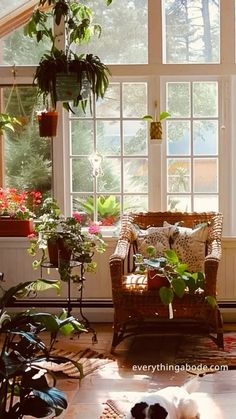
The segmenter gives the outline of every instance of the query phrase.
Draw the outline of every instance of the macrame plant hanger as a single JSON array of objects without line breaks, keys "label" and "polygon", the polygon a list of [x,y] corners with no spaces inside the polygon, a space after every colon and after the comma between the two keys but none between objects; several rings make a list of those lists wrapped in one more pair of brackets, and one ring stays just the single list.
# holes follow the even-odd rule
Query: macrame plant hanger
[{"label": "macrame plant hanger", "polygon": [[11,90],[9,95],[7,101],[5,108],[5,113],[9,113],[8,112],[12,114],[12,112],[8,111],[14,93],[15,93],[17,101],[19,115],[16,111],[16,113],[14,116],[16,117],[21,124],[21,126],[27,125],[29,121],[29,120],[28,116],[27,116],[23,106],[20,94],[18,87],[16,83],[16,76],[17,72],[16,71],[15,65],[14,63],[12,70],[13,78],[13,82]]}]

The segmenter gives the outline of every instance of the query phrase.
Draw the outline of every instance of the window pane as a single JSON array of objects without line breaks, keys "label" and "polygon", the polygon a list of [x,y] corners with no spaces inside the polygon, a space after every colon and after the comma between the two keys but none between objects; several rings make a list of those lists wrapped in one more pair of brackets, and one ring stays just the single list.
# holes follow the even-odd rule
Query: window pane
[{"label": "window pane", "polygon": [[148,210],[148,198],[147,196],[137,195],[125,195],[124,198],[124,212],[137,211],[143,211]]},{"label": "window pane", "polygon": [[134,192],[137,193],[143,193],[147,192],[148,176],[148,160],[144,158],[143,159],[139,158],[141,159],[125,159],[124,162],[124,191],[130,193]]},{"label": "window pane", "polygon": [[201,121],[193,121],[193,153],[196,155],[216,155],[218,152],[218,121],[203,120]]},{"label": "window pane", "polygon": [[82,195],[82,194],[78,196],[73,195],[72,197],[72,213],[74,212],[73,211],[77,211],[81,213],[82,220],[81,221],[82,225],[88,225],[91,220],[93,220],[94,212],[94,199],[93,195]]},{"label": "window pane", "polygon": [[96,117],[100,118],[119,117],[120,115],[120,84],[118,83],[110,83],[106,91],[105,95],[103,99],[99,98],[96,102]]},{"label": "window pane", "polygon": [[75,121],[71,121],[70,125],[71,129],[71,142],[72,154],[75,155],[87,155],[93,152],[93,137],[94,136],[93,129],[93,123],[92,121],[84,120],[73,120]]},{"label": "window pane", "polygon": [[191,187],[190,180],[191,182],[190,175],[190,160],[188,159],[168,159],[168,186],[167,188],[168,192],[190,192]]},{"label": "window pane", "polygon": [[147,83],[123,83],[123,117],[128,118],[133,118],[135,117],[140,118],[147,113]]},{"label": "window pane", "polygon": [[217,82],[193,82],[193,117],[218,117],[218,89]]},{"label": "window pane", "polygon": [[46,39],[42,42],[37,43],[35,39],[24,35],[24,30],[22,26],[9,34],[0,40],[0,48],[1,52],[0,57],[0,64],[9,65],[25,65],[38,64],[42,56],[46,51],[50,49],[50,42]]},{"label": "window pane", "polygon": [[217,159],[194,159],[193,166],[194,189],[194,192],[207,192],[212,193],[217,192],[218,178],[217,174],[218,170],[217,165]]},{"label": "window pane", "polygon": [[75,158],[77,159],[72,159],[72,191],[75,192],[92,192],[93,190],[93,179],[91,167],[89,163],[88,158]]},{"label": "window pane", "polygon": [[198,212],[211,211],[219,211],[218,200],[218,196],[214,195],[208,196],[210,195],[204,196],[205,195],[199,196],[195,195],[194,198],[194,211]]},{"label": "window pane", "polygon": [[118,121],[97,121],[96,125],[97,133],[97,151],[103,155],[119,155],[120,153],[121,148],[120,141],[120,122]]},{"label": "window pane", "polygon": [[121,190],[121,163],[120,159],[112,158],[104,158],[101,164],[101,167],[102,173],[98,176],[97,185],[98,192],[120,192]]},{"label": "window pane", "polygon": [[170,155],[189,155],[190,153],[191,136],[190,129],[190,122],[186,121],[175,121],[167,120],[167,154]]},{"label": "window pane", "polygon": [[4,154],[4,186],[9,187],[13,187],[20,189],[38,190],[45,195],[51,195],[52,183],[52,167],[51,144],[50,139],[39,137],[39,128],[36,116],[36,112],[42,108],[42,104],[38,102],[36,89],[31,86],[16,86],[13,88],[7,87],[2,89],[3,93],[3,109],[8,113],[16,117],[21,121],[22,125],[16,128],[14,132],[10,131],[4,132],[3,156]]},{"label": "window pane", "polygon": [[168,82],[167,85],[167,107],[168,111],[173,118],[176,117],[189,117],[190,115],[190,83],[184,82],[180,82],[176,83],[172,82]]},{"label": "window pane", "polygon": [[168,205],[168,210],[172,211],[191,212],[191,200],[190,196],[183,196],[179,195],[177,196],[168,196],[168,202],[167,207]]},{"label": "window pane", "polygon": [[99,56],[103,62],[110,64],[138,64],[147,63],[148,55],[147,45],[148,47],[147,20],[147,0],[129,0],[128,4],[126,0],[113,1],[109,7],[105,7],[105,0],[91,0],[85,3],[95,11],[95,16],[94,20],[102,26],[102,33],[99,39],[95,37],[90,41],[88,45],[79,45],[77,52],[80,54],[89,52]]},{"label": "window pane", "polygon": [[164,62],[169,63],[218,63],[220,59],[220,1],[210,0],[187,0],[183,1],[175,0],[163,0],[164,14],[164,26],[163,30],[164,48],[164,54],[165,58]]},{"label": "window pane", "polygon": [[127,155],[140,155],[147,154],[147,135],[146,122],[142,121],[124,121],[123,125],[124,139],[124,154]]}]

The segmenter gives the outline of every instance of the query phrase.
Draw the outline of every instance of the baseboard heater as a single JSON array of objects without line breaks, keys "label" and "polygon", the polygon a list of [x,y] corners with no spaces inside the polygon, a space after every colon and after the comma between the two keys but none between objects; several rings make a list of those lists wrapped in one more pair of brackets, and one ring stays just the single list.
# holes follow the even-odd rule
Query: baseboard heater
[{"label": "baseboard heater", "polygon": [[[62,299],[33,299],[20,299],[10,302],[7,307],[65,307],[69,305],[72,309],[80,306],[84,308],[113,308],[113,303],[112,299],[85,299],[81,302],[77,299],[71,299],[70,302],[66,298]],[[236,308],[236,300],[219,300],[218,303],[220,308]]]}]

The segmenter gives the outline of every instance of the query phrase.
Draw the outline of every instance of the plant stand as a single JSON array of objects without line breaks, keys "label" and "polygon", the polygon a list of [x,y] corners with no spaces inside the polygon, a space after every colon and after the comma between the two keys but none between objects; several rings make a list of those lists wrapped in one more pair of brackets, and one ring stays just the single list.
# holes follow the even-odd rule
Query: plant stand
[{"label": "plant stand", "polygon": [[[69,262],[68,260],[68,268],[69,270],[80,267],[80,274],[81,282],[80,286],[78,290],[78,296],[76,299],[77,304],[76,305],[79,309],[79,313],[81,318],[81,322],[88,331],[90,333],[92,333],[92,343],[97,343],[97,335],[95,329],[91,327],[90,323],[87,317],[84,315],[83,310],[82,304],[83,298],[83,284],[85,280],[84,273],[85,271],[84,264],[80,262],[74,260],[70,260]],[[70,276],[68,276],[67,287],[67,308],[68,316],[72,315],[71,314],[72,308],[71,283],[71,279]],[[58,269],[58,266],[55,265],[47,261],[44,261],[40,266],[41,274],[41,278],[43,278],[43,269]]]}]

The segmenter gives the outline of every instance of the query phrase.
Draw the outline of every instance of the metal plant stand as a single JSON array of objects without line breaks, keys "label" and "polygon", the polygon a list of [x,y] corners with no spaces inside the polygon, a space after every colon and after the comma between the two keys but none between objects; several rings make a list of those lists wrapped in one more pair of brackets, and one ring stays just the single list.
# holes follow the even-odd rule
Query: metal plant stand
[{"label": "metal plant stand", "polygon": [[[79,274],[80,279],[78,289],[78,295],[76,299],[76,305],[79,309],[80,320],[78,319],[83,325],[89,333],[92,333],[92,343],[97,343],[97,335],[95,329],[91,327],[90,322],[83,312],[83,304],[82,306],[83,298],[83,290],[84,282],[86,279],[84,275],[85,271],[84,264],[85,263],[73,260],[68,261],[63,261],[63,268],[68,270],[68,274],[67,287],[67,300],[66,298],[68,316],[71,316],[72,308],[75,307],[74,297],[72,305],[71,286],[71,273],[72,269],[76,268],[80,268],[80,276]],[[46,262],[41,263],[40,267],[41,273],[41,278],[43,278],[43,269],[58,269],[60,274],[60,267],[53,264],[48,261],[44,261]]]}]

